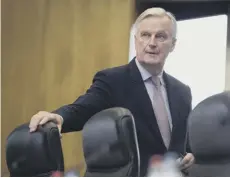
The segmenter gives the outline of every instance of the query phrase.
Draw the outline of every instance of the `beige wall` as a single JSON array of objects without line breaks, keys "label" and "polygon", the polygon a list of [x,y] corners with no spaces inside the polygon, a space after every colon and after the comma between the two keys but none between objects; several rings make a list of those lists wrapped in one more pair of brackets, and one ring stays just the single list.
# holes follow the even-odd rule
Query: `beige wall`
[{"label": "beige wall", "polygon": [[[128,59],[129,32],[133,19],[134,4],[132,0],[2,0],[2,132],[1,136],[2,152],[2,172],[7,170],[5,162],[5,152],[4,148],[7,135],[17,126],[25,122],[29,121],[31,116],[40,110],[52,110],[64,104],[71,103],[88,88],[96,71],[105,68],[127,63]],[[68,169],[83,160],[81,140],[81,133],[73,133],[71,134],[65,134],[62,140],[64,152],[65,165]]]}]

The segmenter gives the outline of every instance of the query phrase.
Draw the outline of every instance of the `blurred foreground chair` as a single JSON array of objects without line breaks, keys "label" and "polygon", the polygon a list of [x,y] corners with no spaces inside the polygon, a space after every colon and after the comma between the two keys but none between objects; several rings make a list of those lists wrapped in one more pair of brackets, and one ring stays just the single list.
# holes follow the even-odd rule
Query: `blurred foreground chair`
[{"label": "blurred foreground chair", "polygon": [[85,175],[87,177],[135,177],[140,175],[140,163],[139,150],[136,132],[134,119],[131,113],[127,109],[121,108],[110,108],[112,109],[107,109],[96,114],[86,123],[83,129],[83,148],[87,169]]},{"label": "blurred foreground chair", "polygon": [[11,177],[46,177],[51,176],[52,171],[59,171],[64,172],[64,165],[62,149],[59,132],[55,124],[51,122],[49,122],[44,125],[39,127],[36,132],[29,133],[29,129],[28,124],[24,124],[18,127],[11,132],[7,139],[6,150],[6,160],[9,171]]},{"label": "blurred foreground chair", "polygon": [[188,129],[190,146],[193,153],[195,157],[196,161],[195,165],[191,168],[189,172],[189,176],[194,177],[210,177],[212,176],[223,177],[227,176],[230,177],[230,114],[230,92],[224,92],[219,94],[214,95],[206,99],[197,105],[191,113],[188,119]]}]

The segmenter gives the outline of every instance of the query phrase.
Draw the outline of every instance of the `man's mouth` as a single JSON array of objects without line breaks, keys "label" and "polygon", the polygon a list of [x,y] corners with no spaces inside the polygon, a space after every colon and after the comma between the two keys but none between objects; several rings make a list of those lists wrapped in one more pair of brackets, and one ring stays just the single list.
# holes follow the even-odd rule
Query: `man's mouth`
[{"label": "man's mouth", "polygon": [[160,53],[158,52],[154,52],[148,51],[145,53],[153,55],[158,55]]}]

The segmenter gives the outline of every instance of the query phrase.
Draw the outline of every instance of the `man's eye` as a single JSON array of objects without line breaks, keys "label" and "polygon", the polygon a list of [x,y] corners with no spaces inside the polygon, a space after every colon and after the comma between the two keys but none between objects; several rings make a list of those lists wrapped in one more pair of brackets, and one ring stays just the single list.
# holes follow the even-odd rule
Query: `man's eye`
[{"label": "man's eye", "polygon": [[141,36],[148,37],[150,37],[152,35],[148,33],[142,33]]},{"label": "man's eye", "polygon": [[167,38],[168,37],[164,34],[160,34],[156,35],[156,38],[162,40],[166,40]]}]

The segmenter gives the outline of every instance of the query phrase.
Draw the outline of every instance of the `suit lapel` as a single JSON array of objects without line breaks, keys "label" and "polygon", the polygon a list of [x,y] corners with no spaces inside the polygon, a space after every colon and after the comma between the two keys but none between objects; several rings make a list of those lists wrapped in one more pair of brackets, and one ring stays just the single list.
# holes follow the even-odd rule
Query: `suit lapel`
[{"label": "suit lapel", "polygon": [[129,65],[130,73],[132,80],[132,90],[131,88],[132,95],[130,96],[135,96],[136,106],[137,109],[138,107],[139,112],[142,112],[142,115],[146,118],[142,118],[145,119],[149,127],[154,134],[155,132],[155,135],[162,143],[164,146],[163,140],[161,136],[160,131],[158,127],[151,101],[148,94],[142,78],[140,73],[137,67],[134,58],[130,63]]}]

